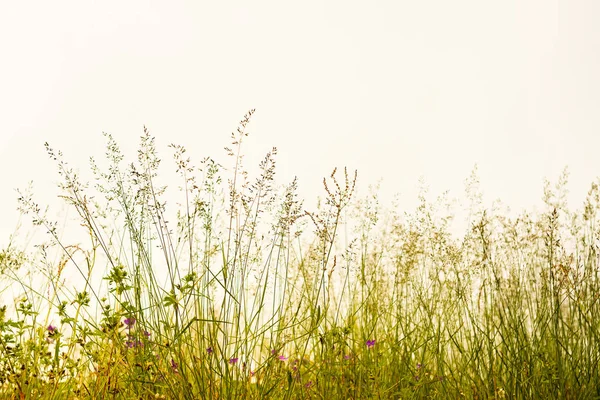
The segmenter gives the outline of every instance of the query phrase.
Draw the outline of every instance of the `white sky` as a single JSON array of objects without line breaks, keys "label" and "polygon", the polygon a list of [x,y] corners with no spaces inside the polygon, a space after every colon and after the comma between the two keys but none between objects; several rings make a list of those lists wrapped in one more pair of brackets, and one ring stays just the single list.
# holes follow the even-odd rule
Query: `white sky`
[{"label": "white sky", "polygon": [[299,176],[301,193],[308,199],[321,192],[321,180],[335,166],[357,168],[362,187],[383,177],[383,197],[400,191],[405,206],[414,204],[419,176],[425,175],[434,196],[449,188],[454,196],[463,196],[463,183],[477,162],[486,200],[500,198],[515,208],[540,203],[544,176],[555,181],[565,164],[570,167],[573,205],[577,207],[600,170],[600,74],[600,2],[594,0],[412,1],[189,1],[54,1],[0,2],[0,22],[0,244],[5,244],[17,221],[15,188],[34,180],[39,201],[49,200],[58,177],[42,146],[45,141],[64,152],[67,160],[85,170],[88,157],[103,155],[102,131],[111,132],[124,147],[134,150],[144,123],[156,137],[163,159],[170,160],[169,142],[184,144],[195,161],[209,155],[222,160],[229,136],[247,110],[256,107],[247,148],[248,162],[257,163],[272,146],[278,146],[279,184]]}]

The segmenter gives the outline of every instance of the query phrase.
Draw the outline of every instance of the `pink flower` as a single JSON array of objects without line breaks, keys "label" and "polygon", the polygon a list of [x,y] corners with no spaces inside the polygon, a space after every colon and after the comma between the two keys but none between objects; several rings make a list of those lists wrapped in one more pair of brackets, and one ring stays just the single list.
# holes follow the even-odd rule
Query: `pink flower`
[{"label": "pink flower", "polygon": [[58,332],[57,328],[55,326],[49,325],[47,328],[48,333],[48,337],[46,338],[46,342],[49,343],[53,343],[56,336],[57,336]]},{"label": "pink flower", "polygon": [[232,364],[233,365],[237,363],[239,359],[240,358],[234,357],[229,359],[229,364]]},{"label": "pink flower", "polygon": [[367,348],[371,348],[375,346],[376,340],[367,340],[366,343]]},{"label": "pink flower", "polygon": [[172,370],[176,373],[178,373],[178,363],[176,363],[172,358],[171,360],[171,366]]}]

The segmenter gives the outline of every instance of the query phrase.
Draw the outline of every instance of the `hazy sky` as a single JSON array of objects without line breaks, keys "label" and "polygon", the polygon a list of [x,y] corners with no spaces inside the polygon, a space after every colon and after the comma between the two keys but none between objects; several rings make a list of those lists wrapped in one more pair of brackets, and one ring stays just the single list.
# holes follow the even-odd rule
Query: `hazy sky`
[{"label": "hazy sky", "polygon": [[34,179],[39,200],[49,199],[58,177],[42,146],[45,141],[62,150],[73,165],[87,168],[87,157],[103,155],[102,131],[111,132],[124,147],[133,150],[145,124],[155,136],[163,158],[170,159],[169,142],[185,144],[196,161],[207,155],[222,158],[231,133],[248,108],[256,108],[247,148],[248,162],[257,163],[271,146],[278,146],[279,183],[285,183],[298,174],[302,195],[313,199],[321,190],[321,179],[335,166],[357,168],[363,186],[383,178],[383,196],[400,192],[407,206],[414,203],[419,176],[424,175],[434,196],[448,188],[454,196],[463,195],[463,183],[476,162],[488,201],[499,197],[516,208],[540,202],[544,176],[555,180],[565,165],[570,167],[574,206],[577,206],[600,171],[600,23],[600,2],[595,0],[411,1],[186,1],[79,1],[1,1],[0,6],[0,218],[1,245],[17,221],[15,189]]}]

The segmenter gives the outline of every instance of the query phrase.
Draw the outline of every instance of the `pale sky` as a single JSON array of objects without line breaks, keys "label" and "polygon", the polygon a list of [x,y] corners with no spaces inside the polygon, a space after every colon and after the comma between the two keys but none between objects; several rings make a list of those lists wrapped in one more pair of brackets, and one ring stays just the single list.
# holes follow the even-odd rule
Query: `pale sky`
[{"label": "pale sky", "polygon": [[3,182],[0,190],[0,244],[5,244],[17,221],[15,188],[34,180],[38,201],[49,200],[58,177],[42,146],[45,141],[62,150],[73,165],[87,170],[89,156],[103,155],[103,131],[112,133],[125,149],[134,149],[145,124],[155,136],[163,159],[170,160],[169,142],[184,144],[195,161],[209,155],[224,161],[224,147],[247,109],[256,108],[247,145],[248,163],[257,163],[272,146],[278,146],[278,182],[283,184],[298,176],[302,196],[310,199],[321,193],[321,180],[335,166],[358,169],[362,188],[383,178],[382,195],[388,198],[398,191],[405,206],[414,205],[419,176],[425,176],[434,197],[448,188],[454,196],[463,196],[465,180],[477,162],[486,201],[499,198],[515,209],[541,203],[544,176],[555,181],[565,165],[569,165],[573,206],[578,208],[591,183],[600,173],[600,2],[595,0],[411,1],[187,1],[2,1],[0,2],[0,168]]}]

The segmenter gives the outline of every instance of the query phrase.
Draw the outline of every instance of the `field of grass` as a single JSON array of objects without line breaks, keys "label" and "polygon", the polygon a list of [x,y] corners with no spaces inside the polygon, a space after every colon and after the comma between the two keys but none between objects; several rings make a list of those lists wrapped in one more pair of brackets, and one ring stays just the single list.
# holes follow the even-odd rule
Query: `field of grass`
[{"label": "field of grass", "polygon": [[[282,187],[274,185],[276,148],[266,156],[255,179],[249,176],[243,164],[242,152],[251,111],[241,122],[227,151],[232,164],[224,167],[207,157],[194,167],[183,146],[171,146],[179,180],[167,188],[159,182],[164,167],[158,157],[153,137],[145,130],[136,160],[126,161],[115,140],[108,134],[105,168],[92,160],[93,184],[85,184],[57,151],[47,146],[48,153],[58,169],[63,199],[78,216],[79,241],[66,243],[59,225],[48,217],[30,191],[19,191],[19,207],[24,216],[48,233],[48,240],[29,253],[12,244],[0,252],[2,307],[0,311],[0,399],[410,399],[432,398],[449,399],[600,399],[600,321],[599,238],[600,189],[593,183],[582,211],[573,212],[564,205],[565,178],[544,190],[544,210],[511,218],[481,205],[474,181],[470,193],[469,229],[459,239],[448,232],[452,215],[444,212],[443,199],[433,204],[423,198],[415,211],[382,210],[374,193],[360,199],[355,192],[356,174],[337,170],[324,180],[324,197],[315,211],[305,211],[296,193],[296,181]],[[166,206],[165,195],[179,186],[178,204]]]}]

